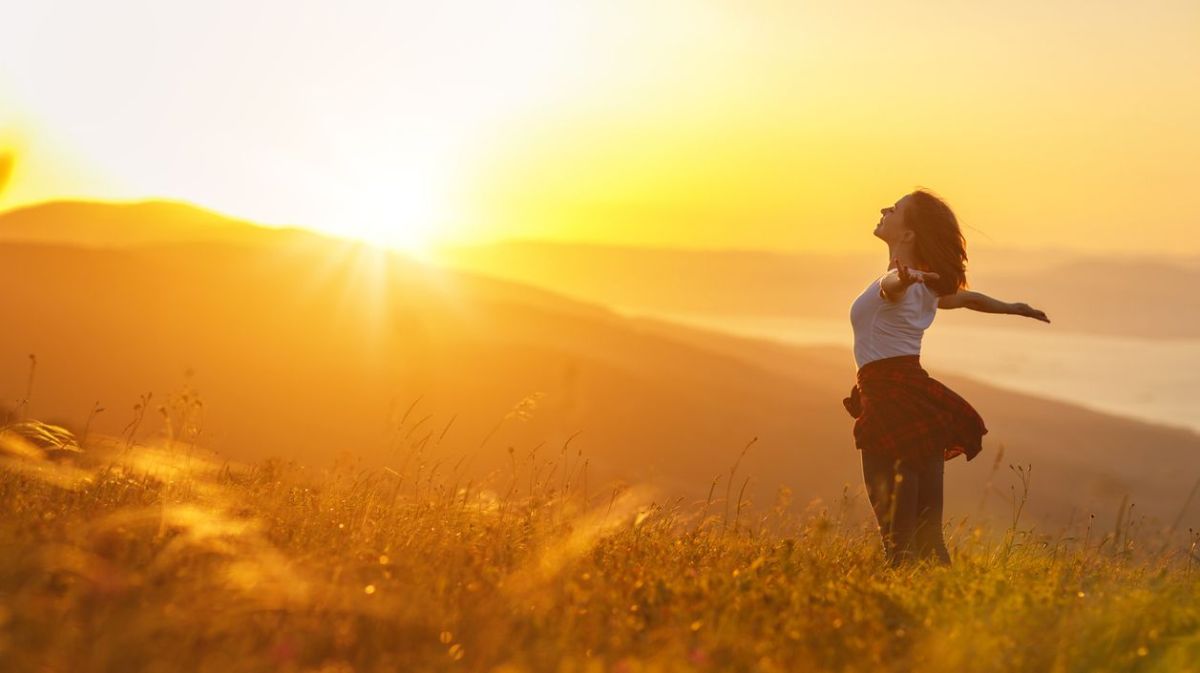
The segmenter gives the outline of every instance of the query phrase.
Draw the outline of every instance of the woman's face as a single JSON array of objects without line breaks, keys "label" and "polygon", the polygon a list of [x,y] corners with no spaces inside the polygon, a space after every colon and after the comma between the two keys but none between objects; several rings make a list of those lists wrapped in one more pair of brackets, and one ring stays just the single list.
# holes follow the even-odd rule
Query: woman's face
[{"label": "woman's face", "polygon": [[907,228],[904,223],[904,209],[909,200],[909,195],[904,195],[895,204],[881,209],[881,217],[874,231],[875,236],[891,244],[911,241],[915,234],[912,230]]}]

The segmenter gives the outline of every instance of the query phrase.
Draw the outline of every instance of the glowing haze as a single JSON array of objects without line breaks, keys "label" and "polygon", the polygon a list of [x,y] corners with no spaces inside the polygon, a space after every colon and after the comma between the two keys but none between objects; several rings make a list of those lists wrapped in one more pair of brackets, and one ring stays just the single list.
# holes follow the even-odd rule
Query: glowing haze
[{"label": "glowing haze", "polygon": [[1200,253],[1200,223],[1190,194],[1200,176],[1200,4],[1188,0],[1141,3],[1038,2],[701,2],[339,3],[205,1],[201,2],[35,2],[10,5],[0,29],[0,107],[5,143],[17,156],[3,207],[59,198],[176,198],[265,223],[296,224],[407,248],[514,236],[678,246],[843,250],[869,248],[878,210],[915,185],[929,186],[952,202],[975,244]]}]

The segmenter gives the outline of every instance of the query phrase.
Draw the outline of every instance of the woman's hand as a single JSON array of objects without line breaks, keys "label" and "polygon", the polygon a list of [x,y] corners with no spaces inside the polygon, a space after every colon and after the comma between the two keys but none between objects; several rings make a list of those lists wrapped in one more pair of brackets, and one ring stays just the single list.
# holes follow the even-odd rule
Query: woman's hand
[{"label": "woman's hand", "polygon": [[915,282],[919,282],[923,283],[929,279],[936,279],[940,276],[934,272],[926,272],[910,268],[900,262],[898,258],[893,259],[897,266],[898,275],[903,288]]},{"label": "woman's hand", "polygon": [[1034,308],[1025,303],[1015,303],[1011,305],[1013,315],[1014,314],[1041,320],[1050,324],[1050,321],[1042,311]]},{"label": "woman's hand", "polygon": [[897,276],[892,276],[889,272],[880,282],[880,292],[882,297],[890,301],[898,301],[903,297],[908,286],[916,282],[924,282],[929,279],[938,279],[938,274],[931,272],[926,272],[912,269],[900,263],[898,257],[893,260],[896,266]]}]

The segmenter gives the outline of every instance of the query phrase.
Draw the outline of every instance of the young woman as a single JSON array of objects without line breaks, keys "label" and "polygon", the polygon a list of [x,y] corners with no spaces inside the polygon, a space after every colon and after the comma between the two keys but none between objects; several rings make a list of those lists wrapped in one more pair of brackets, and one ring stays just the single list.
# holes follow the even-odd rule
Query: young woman
[{"label": "young woman", "polygon": [[968,308],[982,312],[1020,315],[1050,322],[1043,312],[1023,303],[1006,303],[965,288],[965,242],[954,213],[939,197],[919,188],[882,211],[873,234],[888,244],[890,265],[887,272],[873,281],[854,302],[849,313],[854,334],[854,356],[858,367],[856,384],[842,403],[855,420],[853,430],[856,447],[860,450],[867,493],[879,525],[886,558],[893,568],[908,560],[928,559],[944,564],[951,562],[941,535],[944,462],[963,454],[969,462],[981,451],[982,436],[988,432],[984,420],[966,400],[932,377],[921,366],[919,355],[923,332],[931,325],[937,309]]}]

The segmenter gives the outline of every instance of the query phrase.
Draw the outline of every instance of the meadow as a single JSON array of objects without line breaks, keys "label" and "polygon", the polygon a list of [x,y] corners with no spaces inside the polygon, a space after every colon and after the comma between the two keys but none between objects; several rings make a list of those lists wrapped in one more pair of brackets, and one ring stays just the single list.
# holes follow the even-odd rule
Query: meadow
[{"label": "meadow", "polygon": [[507,447],[511,468],[476,481],[432,456],[445,429],[407,415],[396,429],[393,467],[366,469],[346,454],[332,467],[318,469],[278,460],[236,465],[205,451],[186,396],[158,408],[165,432],[138,438],[152,404],[144,399],[124,436],[86,436],[11,413],[0,437],[0,671],[325,671],[625,671],[1200,671],[1200,537],[1141,529],[1132,513],[1112,530],[1075,529],[1046,533],[1023,526],[1020,509],[1037,477],[1030,466],[1008,466],[1013,515],[1010,521],[946,520],[953,566],[886,568],[862,498],[847,491],[841,502],[797,504],[785,489],[770,505],[745,502],[737,463],[717,470],[704,502],[662,501],[637,484],[588,484],[586,455],[571,446]]}]

